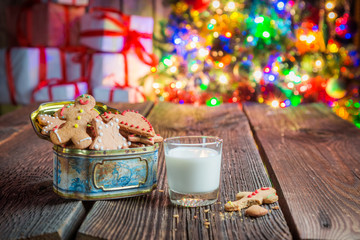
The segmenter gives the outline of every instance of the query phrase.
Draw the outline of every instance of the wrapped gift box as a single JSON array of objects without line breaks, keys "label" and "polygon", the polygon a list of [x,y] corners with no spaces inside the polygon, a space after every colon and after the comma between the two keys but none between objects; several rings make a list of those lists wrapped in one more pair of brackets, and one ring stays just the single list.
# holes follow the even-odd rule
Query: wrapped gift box
[{"label": "wrapped gift box", "polygon": [[87,66],[89,60],[89,56],[82,51],[78,51],[74,50],[76,51],[64,51],[64,58],[66,75],[64,76],[67,78],[63,79],[68,82],[81,81],[85,81],[88,79],[85,79]]},{"label": "wrapped gift box", "polygon": [[46,79],[62,79],[61,58],[59,49],[55,48],[13,48],[9,49],[0,49],[0,103],[10,103],[27,104],[31,102],[32,92],[38,85],[40,81],[46,81]]},{"label": "wrapped gift box", "polygon": [[84,15],[81,19],[81,44],[96,50],[104,52],[119,52],[123,51],[125,44],[131,44],[124,41],[129,37],[129,35],[134,33],[138,34],[138,40],[143,46],[146,52],[151,53],[152,47],[153,19],[149,17],[131,16],[126,16],[120,13],[115,12],[96,10],[96,9],[91,12]]},{"label": "wrapped gift box", "polygon": [[85,7],[80,7],[70,6],[53,3],[37,3],[27,6],[18,6],[7,8],[6,13],[7,25],[10,36],[18,41],[18,45],[25,46],[45,46],[49,47],[74,46],[79,46],[80,21],[80,17],[84,15],[85,11]]},{"label": "wrapped gift box", "polygon": [[124,102],[135,103],[142,102],[146,100],[141,87],[134,87],[120,88],[112,87],[98,86],[100,87],[95,87],[92,92],[95,99],[100,102]]},{"label": "wrapped gift box", "polygon": [[[87,6],[89,4],[89,0],[52,0],[52,2],[53,2],[66,5],[79,6]],[[47,0],[44,1],[47,2]]]},{"label": "wrapped gift box", "polygon": [[134,87],[139,86],[138,79],[144,76],[150,72],[150,66],[142,62],[135,53],[124,54],[114,53],[95,53],[92,57],[91,64],[90,77],[91,87],[94,88],[100,86],[113,86],[117,85],[126,87],[130,86]]},{"label": "wrapped gift box", "polygon": [[58,101],[73,100],[80,95],[88,92],[88,84],[85,82],[75,82],[71,83],[50,84],[49,85],[45,86],[34,93],[34,100],[37,102],[54,101]]}]

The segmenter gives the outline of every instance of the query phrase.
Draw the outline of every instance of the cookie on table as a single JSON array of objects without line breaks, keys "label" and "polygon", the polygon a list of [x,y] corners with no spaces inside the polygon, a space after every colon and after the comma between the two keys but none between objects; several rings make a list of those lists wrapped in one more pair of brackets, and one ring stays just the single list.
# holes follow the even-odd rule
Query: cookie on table
[{"label": "cookie on table", "polygon": [[60,127],[66,121],[59,119],[57,115],[52,116],[47,114],[39,114],[37,117],[37,119],[40,125],[43,126],[42,129],[41,133],[45,135],[50,135],[50,131],[54,129],[56,127]]},{"label": "cookie on table", "polygon": [[59,118],[66,120],[64,124],[61,125],[61,127],[54,128],[50,133],[50,138],[53,143],[58,145],[62,145],[67,144],[70,140],[75,146],[75,148],[81,149],[85,149],[93,142],[91,136],[87,132],[87,124],[92,122],[92,119],[99,115],[94,109],[96,102],[92,95],[84,94],[76,98],[73,104],[66,105],[60,110],[59,114]]},{"label": "cookie on table", "polygon": [[263,216],[267,214],[268,214],[268,210],[267,209],[262,207],[258,205],[255,205],[251,206],[247,209],[245,211],[245,215],[253,217],[258,217]]},{"label": "cookie on table", "polygon": [[275,202],[278,201],[278,196],[276,195],[276,191],[274,188],[268,187],[263,187],[259,189],[258,189],[251,193],[247,192],[246,191],[247,195],[241,193],[237,194],[237,198],[239,198],[239,200],[235,201],[230,201],[226,203],[224,207],[226,211],[238,211],[242,209],[253,205],[270,204]]},{"label": "cookie on table", "polygon": [[114,121],[116,120],[112,119],[108,122],[104,124],[103,120],[99,117],[94,119],[93,118],[92,125],[94,127],[95,133],[95,138],[93,142],[90,146],[89,148],[91,149],[98,150],[112,150],[129,148],[129,145],[126,138],[122,136],[119,132],[119,125]]}]

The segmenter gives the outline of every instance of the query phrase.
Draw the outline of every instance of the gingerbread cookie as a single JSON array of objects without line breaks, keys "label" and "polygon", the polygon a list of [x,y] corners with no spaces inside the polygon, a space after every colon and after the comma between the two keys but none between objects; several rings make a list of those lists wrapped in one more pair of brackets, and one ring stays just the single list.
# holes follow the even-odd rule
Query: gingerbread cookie
[{"label": "gingerbread cookie", "polygon": [[143,143],[147,145],[154,145],[154,143],[161,142],[163,141],[163,139],[160,135],[156,135],[153,137],[146,137],[131,135],[129,135],[128,138],[128,140],[132,142]]},{"label": "gingerbread cookie", "polygon": [[268,204],[276,202],[278,200],[278,196],[276,194],[276,190],[273,188],[267,187],[263,187],[260,189],[258,189],[253,192],[252,193],[247,195],[241,194],[242,196],[243,197],[238,200],[233,202],[230,201],[225,204],[225,210],[228,211],[238,211],[244,208],[254,205]]},{"label": "gingerbread cookie", "polygon": [[45,114],[41,114],[37,116],[37,121],[38,119],[39,124],[43,126],[41,133],[45,135],[49,135],[51,130],[55,127],[60,127],[65,121],[58,118],[58,116],[53,116]]},{"label": "gingerbread cookie", "polygon": [[71,140],[75,146],[75,148],[82,149],[86,148],[92,143],[92,139],[87,132],[87,124],[99,114],[93,109],[96,103],[94,98],[88,94],[84,94],[75,99],[75,104],[70,104],[65,106],[60,110],[59,117],[64,119],[67,121],[60,127],[54,128],[50,134],[50,138],[53,143],[58,145],[62,145],[67,143]]},{"label": "gingerbread cookie", "polygon": [[250,206],[249,208],[245,210],[245,215],[247,215],[253,217],[258,217],[266,215],[268,212],[268,210],[267,209],[262,207],[258,205],[252,205],[254,206]]},{"label": "gingerbread cookie", "polygon": [[119,132],[119,125],[116,123],[114,119],[110,120],[108,123],[104,123],[100,117],[98,118],[93,119],[92,124],[95,130],[95,134],[96,136],[92,144],[91,144],[89,148],[91,149],[100,150],[112,150],[119,149],[128,148],[128,144],[126,138],[123,137]]},{"label": "gingerbread cookie", "polygon": [[154,137],[155,133],[153,128],[149,121],[143,116],[136,111],[136,113],[134,110],[130,111],[131,110],[127,110],[119,114],[114,114],[109,112],[109,113],[106,112],[102,115],[100,116],[104,119],[105,123],[113,118],[117,121],[122,131],[126,131],[132,134],[140,135],[146,137]]}]

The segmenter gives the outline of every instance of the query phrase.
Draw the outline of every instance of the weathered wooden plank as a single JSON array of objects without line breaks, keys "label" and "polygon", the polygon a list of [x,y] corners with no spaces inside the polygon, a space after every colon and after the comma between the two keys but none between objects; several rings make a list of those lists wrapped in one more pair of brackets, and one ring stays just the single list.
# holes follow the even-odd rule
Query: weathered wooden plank
[{"label": "weathered wooden plank", "polygon": [[0,116],[0,144],[19,135],[24,130],[29,128],[29,114],[37,108],[38,104],[33,104],[26,106],[22,106],[21,109],[8,113],[2,116]]},{"label": "weathered wooden plank", "polygon": [[319,104],[304,105],[295,108],[275,109],[265,105],[253,104],[245,105],[245,111],[249,119],[260,148],[264,154],[267,167],[272,181],[279,190],[280,203],[293,234],[302,239],[360,239],[360,130],[348,122],[341,119],[331,112],[325,105]]},{"label": "weathered wooden plank", "polygon": [[[18,239],[22,238],[47,239],[66,239],[73,238],[78,228],[86,215],[85,205],[80,201],[62,199],[53,192],[52,187],[52,144],[37,137],[30,125],[28,113],[36,109],[38,106],[30,106],[0,117],[1,129],[15,128],[20,126],[23,130],[19,135],[1,143],[0,146],[0,239]],[[149,112],[153,104],[149,102],[135,105],[133,104],[110,104],[108,105],[122,110],[129,108],[144,112]]]},{"label": "weathered wooden plank", "polygon": [[[96,202],[79,230],[77,237],[81,239],[211,239],[291,239],[290,234],[281,210],[272,211],[269,215],[256,219],[245,218],[243,210],[241,216],[237,213],[232,214],[224,212],[223,206],[226,201],[235,199],[235,195],[238,191],[251,190],[263,186],[267,186],[271,184],[267,176],[253,138],[246,118],[237,105],[224,105],[212,108],[177,105],[169,103],[160,103],[154,107],[148,118],[158,132],[165,137],[184,135],[217,135],[224,139],[221,188],[220,204],[197,208],[184,208],[175,206],[170,203],[166,181],[164,155],[162,146],[159,151],[158,182],[158,189],[151,194],[146,196],[110,201],[100,201]],[[204,227],[205,218],[209,220],[211,224],[209,229]],[[180,218],[173,218],[174,214],[178,214]],[[205,212],[205,208],[211,211]]]}]

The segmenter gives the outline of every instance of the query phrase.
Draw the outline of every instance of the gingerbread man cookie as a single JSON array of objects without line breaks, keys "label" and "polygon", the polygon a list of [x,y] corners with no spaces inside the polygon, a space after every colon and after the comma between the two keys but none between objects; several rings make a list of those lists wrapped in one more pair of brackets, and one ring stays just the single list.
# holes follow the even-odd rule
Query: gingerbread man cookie
[{"label": "gingerbread man cookie", "polygon": [[54,113],[54,116],[49,115],[45,114],[41,114],[37,116],[37,121],[38,119],[39,124],[43,126],[41,133],[45,135],[49,135],[51,130],[56,127],[60,127],[65,121],[60,119]]},{"label": "gingerbread man cookie", "polygon": [[278,196],[276,194],[276,190],[273,188],[267,187],[263,187],[260,189],[258,189],[251,193],[247,195],[241,194],[236,194],[240,196],[242,196],[239,200],[232,202],[230,201],[225,204],[225,210],[228,211],[238,211],[244,208],[254,205],[269,204],[276,202],[278,200]]},{"label": "gingerbread man cookie", "polygon": [[91,149],[100,150],[112,150],[119,149],[128,148],[129,144],[127,142],[126,138],[123,137],[119,132],[119,126],[115,121],[115,119],[110,120],[108,123],[104,123],[100,117],[96,117],[98,118],[93,119],[92,124],[94,128],[95,132],[95,136],[96,136],[93,142],[90,146],[89,148]]},{"label": "gingerbread man cookie", "polygon": [[87,148],[92,142],[92,138],[88,135],[87,130],[87,124],[99,114],[93,109],[96,103],[94,98],[88,94],[84,94],[75,99],[75,103],[64,106],[60,111],[59,118],[67,120],[61,127],[54,128],[52,132],[51,130],[50,137],[51,141],[55,144],[60,145],[65,144],[71,140],[75,146],[75,148],[82,149]]},{"label": "gingerbread man cookie", "polygon": [[101,115],[105,122],[110,121],[113,117],[117,121],[122,131],[126,131],[131,133],[133,134],[140,135],[146,137],[154,137],[155,133],[153,128],[149,121],[143,116],[136,111],[137,112],[133,111],[127,110],[119,114],[114,114],[109,112],[109,113],[106,112],[102,115]]}]

